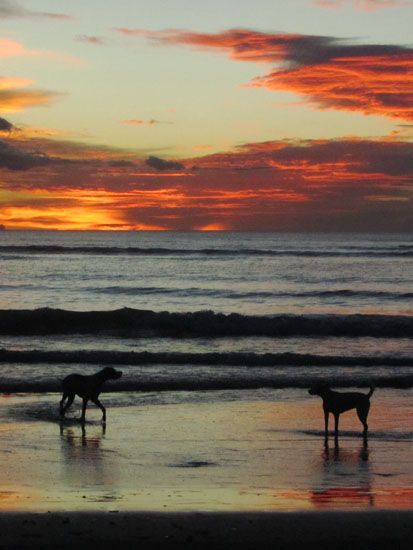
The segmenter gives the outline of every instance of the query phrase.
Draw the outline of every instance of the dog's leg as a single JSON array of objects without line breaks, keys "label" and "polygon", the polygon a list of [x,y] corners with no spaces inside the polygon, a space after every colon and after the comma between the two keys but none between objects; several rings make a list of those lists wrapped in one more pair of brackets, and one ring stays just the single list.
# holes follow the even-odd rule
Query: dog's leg
[{"label": "dog's leg", "polygon": [[369,400],[361,405],[358,406],[356,410],[357,412],[358,417],[363,425],[364,429],[363,431],[364,435],[367,435],[368,429],[367,418],[370,406]]},{"label": "dog's leg", "polygon": [[335,413],[337,414],[334,414],[335,426],[335,438],[339,437],[338,436],[339,417],[339,414]]},{"label": "dog's leg", "polygon": [[326,410],[324,410],[324,414],[325,428],[325,439],[328,439],[328,430],[329,416],[329,412]]},{"label": "dog's leg", "polygon": [[102,418],[102,422],[105,423],[106,421],[106,410],[102,403],[100,402],[98,398],[94,398],[96,399],[92,399],[93,403],[97,405],[101,410],[103,414]]},{"label": "dog's leg", "polygon": [[62,397],[60,413],[62,418],[64,418],[65,414],[73,402],[75,398],[75,394],[67,394],[67,395],[68,400],[65,406],[62,405],[64,399]]},{"label": "dog's leg", "polygon": [[82,409],[81,422],[84,423],[85,423],[85,417],[87,405],[88,400],[87,398],[83,398]]},{"label": "dog's leg", "polygon": [[68,396],[69,395],[64,392],[62,396],[62,398],[60,402],[59,408],[60,416],[63,417],[64,413],[64,402],[65,400]]}]

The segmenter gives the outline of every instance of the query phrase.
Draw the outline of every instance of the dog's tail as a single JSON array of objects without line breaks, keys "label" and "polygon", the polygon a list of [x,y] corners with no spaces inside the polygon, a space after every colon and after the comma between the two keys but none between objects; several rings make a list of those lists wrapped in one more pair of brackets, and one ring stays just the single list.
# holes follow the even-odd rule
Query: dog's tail
[{"label": "dog's tail", "polygon": [[367,395],[367,396],[369,399],[372,395],[375,389],[374,386],[370,386],[370,390],[368,394]]}]

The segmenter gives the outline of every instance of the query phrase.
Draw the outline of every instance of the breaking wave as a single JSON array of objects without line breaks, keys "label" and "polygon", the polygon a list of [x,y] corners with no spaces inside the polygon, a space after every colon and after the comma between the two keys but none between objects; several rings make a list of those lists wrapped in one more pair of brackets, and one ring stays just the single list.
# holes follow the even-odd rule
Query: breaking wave
[{"label": "breaking wave", "polygon": [[378,298],[398,300],[413,299],[413,292],[396,292],[342,289],[318,291],[298,292],[256,291],[247,291],[249,292],[202,288],[182,288],[160,287],[141,287],[119,286],[107,286],[109,287],[88,288],[84,290],[88,291],[92,291],[96,293],[109,294],[129,295],[133,296],[138,295],[166,295],[170,294],[176,296],[209,296],[218,298],[235,299],[247,299],[284,298]]},{"label": "breaking wave", "polygon": [[[413,374],[392,374],[376,377],[352,373],[326,376],[311,373],[294,376],[283,373],[270,377],[245,377],[227,376],[217,377],[211,376],[198,379],[193,378],[151,378],[142,376],[123,378],[115,383],[108,382],[104,391],[111,392],[190,392],[225,391],[296,388],[307,389],[316,383],[322,383],[337,388],[351,387],[365,390],[373,384],[377,388],[391,388],[408,389],[413,387]],[[36,393],[61,392],[61,379],[53,378],[48,378],[41,380],[0,380],[0,393]]]},{"label": "breaking wave", "polygon": [[45,308],[31,310],[0,310],[0,334],[17,335],[86,334],[138,337],[142,336],[195,337],[254,336],[285,337],[300,336],[304,337],[321,336],[328,336],[405,338],[413,336],[413,316],[374,315],[362,314],[341,315],[337,314],[313,315],[282,315],[264,316],[244,315],[235,313],[227,314],[204,311],[175,313],[125,308],[106,311],[73,311]]},{"label": "breaking wave", "polygon": [[338,250],[322,250],[284,249],[233,248],[178,248],[156,247],[130,247],[108,246],[72,246],[50,245],[1,245],[0,254],[19,254],[36,255],[41,254],[56,255],[60,254],[95,255],[107,255],[164,256],[191,256],[195,255],[208,256],[262,256],[266,257],[277,256],[324,257],[413,257],[413,246],[407,245],[402,245],[394,247],[342,247]]},{"label": "breaking wave", "polygon": [[413,367],[413,357],[379,356],[335,356],[293,353],[289,352],[260,354],[254,353],[232,352],[195,353],[185,352],[136,352],[107,350],[103,351],[96,350],[88,351],[46,351],[32,350],[20,351],[0,349],[0,362],[33,364],[38,363],[80,364],[151,365],[157,364],[168,365],[177,365],[246,366],[251,367],[270,366],[353,366],[374,367],[378,366],[401,367]]}]

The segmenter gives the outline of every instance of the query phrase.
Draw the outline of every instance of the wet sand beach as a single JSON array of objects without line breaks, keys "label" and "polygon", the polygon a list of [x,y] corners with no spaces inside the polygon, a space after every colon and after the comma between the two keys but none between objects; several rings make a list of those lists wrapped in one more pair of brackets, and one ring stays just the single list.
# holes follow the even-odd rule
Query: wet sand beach
[{"label": "wet sand beach", "polygon": [[100,411],[90,406],[84,430],[79,423],[79,402],[64,422],[59,422],[57,412],[58,394],[32,394],[2,395],[0,402],[0,533],[3,548],[88,547],[92,544],[105,548],[141,544],[145,548],[173,548],[190,547],[285,548],[298,547],[339,548],[408,548],[412,540],[413,509],[412,440],[412,390],[378,389],[373,397],[368,442],[364,442],[354,410],[341,417],[341,436],[337,446],[331,436],[326,446],[323,437],[321,400],[310,396],[305,390],[261,390],[252,391],[114,393],[102,394],[102,401],[108,406],[108,422],[106,428],[100,422]]},{"label": "wet sand beach", "polygon": [[79,402],[64,422],[59,422],[57,410],[58,394],[25,394],[2,396],[0,400],[0,435],[2,442],[0,456],[0,509],[4,511],[173,511],[233,512],[270,511],[408,509],[413,507],[412,439],[412,390],[378,389],[372,398],[372,407],[369,419],[370,434],[366,443],[361,436],[361,426],[353,410],[341,416],[338,446],[330,436],[328,445],[324,444],[321,399],[311,396],[304,390],[262,390],[253,391],[177,392],[102,394],[102,400],[108,408],[108,422],[106,428],[100,422],[100,411],[90,405],[84,430],[79,423]]}]

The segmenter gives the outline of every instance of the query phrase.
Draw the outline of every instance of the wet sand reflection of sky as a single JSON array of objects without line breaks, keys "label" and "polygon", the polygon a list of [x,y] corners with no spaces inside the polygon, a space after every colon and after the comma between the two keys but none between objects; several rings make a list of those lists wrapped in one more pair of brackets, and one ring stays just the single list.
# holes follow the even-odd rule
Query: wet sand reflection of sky
[{"label": "wet sand reflection of sky", "polygon": [[286,391],[268,392],[268,400],[208,400],[205,393],[202,402],[132,404],[113,394],[105,396],[109,406],[106,432],[99,421],[100,412],[92,407],[84,430],[74,417],[62,423],[58,422],[56,394],[13,396],[0,401],[0,424],[2,444],[0,452],[0,510],[55,510],[60,509],[85,510],[248,510],[282,510],[396,508],[411,508],[413,504],[411,469],[411,435],[406,415],[402,423],[388,410],[408,410],[410,396],[395,390],[380,390],[372,405],[371,434],[367,442],[363,441],[356,417],[343,415],[343,429],[336,446],[333,438],[324,446],[321,403],[303,393]]}]

